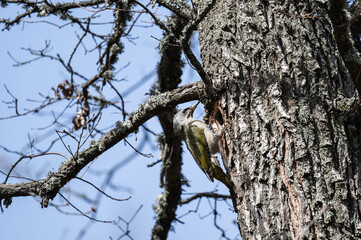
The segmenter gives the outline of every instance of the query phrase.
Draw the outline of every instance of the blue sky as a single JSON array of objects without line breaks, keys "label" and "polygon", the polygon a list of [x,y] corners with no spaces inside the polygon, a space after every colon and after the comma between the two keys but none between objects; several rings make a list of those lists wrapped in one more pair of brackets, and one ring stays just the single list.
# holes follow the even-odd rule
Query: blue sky
[{"label": "blue sky", "polygon": [[[155,137],[151,136],[150,140],[144,145],[144,132],[141,128],[137,135],[132,134],[126,139],[144,153],[150,153],[155,157],[149,159],[134,153],[131,147],[121,142],[95,160],[89,168],[79,173],[83,178],[100,187],[105,177],[103,173],[121,162],[125,165],[115,173],[112,183],[120,187],[116,189],[107,188],[101,189],[117,198],[126,198],[131,196],[131,200],[119,202],[103,197],[97,211],[96,219],[109,220],[117,220],[119,216],[127,222],[142,204],[141,209],[129,226],[133,239],[149,239],[154,222],[155,213],[152,208],[156,198],[162,191],[159,187],[160,164],[148,169],[147,165],[159,159],[160,151],[156,148]],[[38,103],[30,102],[26,99],[41,100],[39,93],[53,95],[51,88],[68,78],[68,74],[58,62],[42,59],[20,67],[14,67],[8,52],[18,61],[25,61],[34,58],[21,48],[41,49],[50,39],[51,54],[59,54],[67,60],[77,40],[76,34],[83,34],[78,28],[70,25],[61,29],[45,23],[26,23],[15,26],[9,31],[0,32],[1,45],[0,50],[0,69],[2,73],[0,80],[0,118],[14,114],[14,109],[10,109],[3,101],[12,101],[11,96],[5,91],[4,84],[19,101],[19,110],[36,107]],[[87,229],[86,234],[82,239],[117,239],[123,232],[112,224],[94,223],[88,226],[89,220],[83,216],[62,214],[52,206],[42,210],[37,199],[31,197],[13,198],[13,204],[0,215],[1,239],[76,239],[82,229]],[[159,43],[154,37],[161,39],[162,34],[157,27],[145,28],[136,27],[133,31],[134,43],[124,39],[125,52],[120,56],[117,67],[125,66],[130,62],[129,66],[120,72],[116,77],[127,80],[115,84],[120,93],[124,93],[127,113],[135,110],[138,105],[148,97],[149,88],[156,80],[155,67],[160,58],[156,48]],[[64,126],[52,125],[52,111],[56,114],[62,111],[67,102],[60,102],[36,115],[30,114],[24,117],[0,120],[0,145],[29,155],[29,138],[34,140],[38,147],[45,148],[56,138],[55,130],[64,130]],[[213,225],[213,215],[202,218],[211,212],[210,204],[214,206],[214,202],[203,199],[197,213],[192,213],[180,219],[185,225],[178,222],[173,225],[176,231],[170,233],[169,239],[219,239],[221,234]],[[191,187],[184,187],[184,194],[211,191],[218,187],[220,193],[228,194],[225,187],[209,181],[197,166],[187,151],[184,150],[184,162],[182,172],[191,183]],[[40,179],[45,177],[49,171],[55,170],[64,159],[57,156],[47,156],[24,161],[14,170],[14,175]],[[61,191],[69,200],[84,212],[88,211],[92,205],[77,197],[76,194],[84,194],[93,198],[99,193],[88,185],[74,179]],[[97,56],[96,52],[84,54],[84,49],[80,48],[78,53],[73,60],[74,67],[86,76],[90,77],[97,73]],[[229,237],[234,238],[238,232],[237,226],[232,222],[236,219],[236,215],[224,201],[218,201],[217,210],[222,214],[217,223],[226,230]],[[122,118],[117,109],[106,109],[99,125],[101,129],[109,127]],[[0,169],[6,172],[19,157],[0,149]],[[188,65],[183,75],[183,84],[194,82],[200,79]],[[24,9],[10,6],[6,8],[0,8],[0,17],[13,16]],[[178,209],[177,213],[178,217],[197,207],[197,201]],[[145,124],[157,133],[162,133],[157,120],[153,118]],[[127,90],[147,74],[152,76],[128,95]],[[68,111],[60,121],[66,125],[71,125],[71,118],[76,111],[74,106],[72,111]],[[69,155],[61,143],[57,143],[52,150]],[[116,98],[114,92],[107,86],[103,90],[104,95]],[[138,24],[145,25],[151,21],[150,17],[144,15]],[[46,20],[60,22],[53,17],[39,19],[34,17],[28,21]],[[99,26],[99,31],[109,32],[111,25]],[[203,114],[199,106],[194,117],[201,119]],[[58,195],[53,202],[60,205],[65,203]],[[74,149],[76,146],[75,142],[67,138],[66,143]],[[111,10],[101,14],[101,18],[110,18]],[[77,213],[72,207],[63,208],[64,212]],[[79,13],[85,16],[92,14],[82,9]],[[87,47],[92,45],[91,39],[86,39]],[[45,131],[37,129],[50,125]],[[14,183],[24,180],[10,179]],[[192,103],[181,105],[182,108]],[[0,175],[0,182],[5,178]],[[195,43],[194,51],[198,49]]]}]

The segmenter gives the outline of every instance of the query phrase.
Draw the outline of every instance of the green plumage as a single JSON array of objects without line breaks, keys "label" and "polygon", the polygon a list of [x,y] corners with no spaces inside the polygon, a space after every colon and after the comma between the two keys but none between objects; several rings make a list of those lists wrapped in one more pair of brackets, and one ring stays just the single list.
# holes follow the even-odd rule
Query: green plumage
[{"label": "green plumage", "polygon": [[211,163],[210,153],[204,133],[204,130],[202,124],[200,124],[198,120],[194,120],[187,123],[190,125],[185,126],[184,130],[186,131],[186,136],[184,139],[188,149],[192,155],[198,165],[201,169],[213,183],[214,179],[214,175]]},{"label": "green plumage", "polygon": [[184,140],[188,149],[199,167],[212,182],[213,182],[215,178],[225,184],[229,188],[231,188],[231,183],[228,175],[224,173],[217,158],[217,152],[219,152],[218,142],[219,143],[218,137],[214,135],[205,123],[199,120],[193,119],[193,114],[194,110],[198,104],[198,103],[192,107],[181,110],[175,115],[173,121],[173,125],[174,129],[179,136]]}]

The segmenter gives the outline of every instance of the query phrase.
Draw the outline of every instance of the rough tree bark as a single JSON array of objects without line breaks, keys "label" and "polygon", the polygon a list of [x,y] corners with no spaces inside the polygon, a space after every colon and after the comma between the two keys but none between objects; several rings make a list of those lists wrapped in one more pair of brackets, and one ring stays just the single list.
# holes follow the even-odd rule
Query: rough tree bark
[{"label": "rough tree bark", "polygon": [[224,146],[228,161],[227,166],[232,179],[235,184],[236,204],[240,231],[243,239],[353,239],[361,237],[360,205],[361,141],[361,124],[359,118],[359,107],[351,113],[344,103],[357,103],[358,95],[349,69],[337,47],[328,4],[323,1],[244,1],[224,0],[217,2],[214,8],[198,28],[201,47],[201,56],[205,70],[215,89],[219,89],[221,97],[217,99],[206,99],[212,110],[207,113],[211,126],[224,126]]}]

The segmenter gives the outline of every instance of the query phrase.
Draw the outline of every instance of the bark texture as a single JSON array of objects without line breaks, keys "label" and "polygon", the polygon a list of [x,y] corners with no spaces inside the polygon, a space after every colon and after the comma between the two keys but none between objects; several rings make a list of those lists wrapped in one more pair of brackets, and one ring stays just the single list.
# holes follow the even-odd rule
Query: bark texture
[{"label": "bark texture", "polygon": [[242,239],[353,239],[361,237],[360,204],[360,192],[361,126],[359,117],[348,119],[349,112],[336,106],[338,101],[357,99],[355,88],[348,71],[336,46],[331,22],[327,14],[327,5],[320,1],[245,1],[223,0],[217,2],[215,7],[199,27],[199,38],[201,46],[201,55],[204,67],[215,88],[223,90],[219,99],[209,101],[213,103],[212,112],[208,112],[210,124],[224,127],[224,146],[228,160],[226,167],[235,185],[236,199],[236,208]]}]

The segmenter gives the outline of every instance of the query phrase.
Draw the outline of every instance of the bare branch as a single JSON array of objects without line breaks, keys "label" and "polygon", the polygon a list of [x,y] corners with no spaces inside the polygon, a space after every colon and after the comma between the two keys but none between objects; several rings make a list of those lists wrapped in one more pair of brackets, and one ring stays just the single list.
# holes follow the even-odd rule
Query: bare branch
[{"label": "bare branch", "polygon": [[193,201],[194,200],[205,197],[208,198],[221,199],[225,200],[227,199],[231,199],[231,196],[229,195],[218,194],[213,192],[205,192],[201,193],[198,193],[189,198],[185,199],[184,198],[181,202],[182,205],[187,204]]},{"label": "bare branch", "polygon": [[169,1],[165,0],[153,0],[152,3],[157,3],[162,6],[163,6],[168,9],[174,13],[179,17],[185,20],[190,21],[194,18],[193,17],[192,11],[190,7],[187,3],[186,1],[182,0],[181,1],[177,0],[178,1],[173,0]]},{"label": "bare branch", "polygon": [[123,117],[123,121],[124,121],[126,117],[125,106],[124,100],[122,96],[114,86],[111,82],[110,80],[109,83],[109,84],[114,91],[116,92],[119,97],[121,101],[122,107],[121,109]]},{"label": "bare branch", "polygon": [[143,153],[138,150],[131,144],[130,144],[128,140],[124,139],[125,142],[136,152],[144,157],[148,158],[152,158],[154,157],[151,153],[147,154]]},{"label": "bare branch", "polygon": [[117,201],[125,201],[130,199],[132,197],[130,196],[127,198],[123,199],[115,198],[109,195],[96,186],[92,183],[84,179],[79,177],[76,177],[74,178],[82,181],[92,186],[93,187],[102,194],[111,199]]},{"label": "bare branch", "polygon": [[46,179],[38,181],[32,181],[27,183],[9,184],[0,184],[0,199],[22,196],[29,196],[38,195],[43,199],[42,204],[44,207],[48,207],[49,200],[54,198],[61,188],[78,174],[85,166],[107,150],[129,135],[131,133],[137,130],[143,123],[151,118],[156,114],[180,103],[198,99],[200,98],[198,89],[201,89],[203,85],[199,82],[187,85],[169,92],[163,93],[156,96],[152,96],[142,104],[140,104],[137,110],[132,113],[126,121],[117,123],[116,127],[105,134],[97,141],[92,143],[89,147],[80,152],[76,159],[73,157],[61,165],[57,172],[51,173],[49,175]]},{"label": "bare branch", "polygon": [[[156,209],[157,217],[156,221],[152,230],[152,239],[166,239],[171,228],[171,224],[176,218],[176,211],[180,200],[182,180],[181,168],[182,162],[182,158],[181,139],[175,135],[173,128],[173,120],[175,109],[170,107],[168,111],[158,112],[158,118],[163,130],[163,135],[158,137],[158,145],[162,152],[161,157],[162,165],[160,179],[160,186],[164,188],[164,192],[158,197]],[[167,26],[171,32],[164,32],[164,37],[159,48],[161,55],[161,61],[159,62],[157,71],[158,77],[158,82],[153,86],[152,93],[164,92],[175,89],[181,81],[182,69],[184,64],[181,59],[181,48],[176,45],[177,40],[182,33],[183,27],[182,21],[178,16],[174,15],[167,20]]]},{"label": "bare branch", "polygon": [[45,153],[37,154],[33,155],[23,156],[15,162],[11,168],[6,176],[5,180],[4,180],[3,184],[6,184],[7,180],[8,180],[13,169],[24,159],[29,158],[30,160],[36,157],[38,157],[48,155],[58,155],[68,160],[68,158],[64,155],[60,153],[52,152],[49,152]]},{"label": "bare branch", "polygon": [[[129,236],[130,232],[129,228],[130,224],[134,219],[138,213],[139,213],[143,206],[144,205],[140,205],[140,206],[133,215],[130,220],[127,221],[122,218],[119,215],[117,223],[116,221],[115,223],[114,221],[115,225],[124,233],[122,235],[117,238],[120,239],[125,236],[127,236],[131,239],[133,239],[130,235]],[[124,223],[126,228],[125,231],[120,225],[120,221]]]},{"label": "bare branch", "polygon": [[13,20],[5,19],[0,19],[0,23],[5,23],[5,28],[4,26],[3,30],[7,29],[8,31],[10,27],[18,23],[23,19],[30,16],[35,13],[39,13],[38,15],[41,17],[48,16],[49,14],[58,12],[66,15],[67,11],[76,8],[82,7],[97,6],[105,2],[102,0],[94,0],[77,2],[63,3],[50,4],[50,3],[44,0],[45,4],[39,4],[38,2],[24,1],[3,0],[2,2],[6,4],[19,4],[24,6],[24,7],[30,9],[25,12],[17,15]]},{"label": "bare branch", "polygon": [[106,220],[102,220],[96,219],[87,215],[80,210],[74,205],[66,198],[59,192],[58,194],[71,206],[82,215],[94,221],[104,223],[113,223],[113,221]]},{"label": "bare branch", "polygon": [[4,117],[0,117],[0,121],[1,120],[9,119],[17,117],[25,116],[32,113],[37,113],[46,107],[55,103],[59,101],[61,99],[56,98],[46,97],[44,97],[44,99],[39,106],[33,109],[27,110],[26,108],[24,112],[19,112],[18,106],[19,102],[17,98],[12,95],[5,85],[5,88],[11,97],[15,99],[14,100],[10,102],[3,102],[6,104],[10,105],[9,108],[14,108],[15,110],[15,114],[8,116]]},{"label": "bare branch", "polygon": [[148,8],[138,1],[133,0],[133,1],[144,9],[145,9],[145,10],[154,20],[156,25],[157,25],[163,30],[167,32],[169,32],[169,31],[162,21],[159,20]]},{"label": "bare branch", "polygon": [[211,10],[216,2],[216,0],[212,0],[202,12],[198,15],[196,19],[185,27],[184,30],[183,36],[181,40],[182,47],[184,52],[186,56],[198,73],[204,83],[205,83],[206,87],[206,91],[211,91],[211,82],[207,74],[204,70],[202,65],[198,60],[196,56],[195,56],[190,48],[189,43],[190,38],[196,29],[199,24],[207,15]]}]

